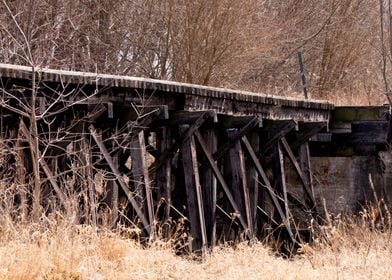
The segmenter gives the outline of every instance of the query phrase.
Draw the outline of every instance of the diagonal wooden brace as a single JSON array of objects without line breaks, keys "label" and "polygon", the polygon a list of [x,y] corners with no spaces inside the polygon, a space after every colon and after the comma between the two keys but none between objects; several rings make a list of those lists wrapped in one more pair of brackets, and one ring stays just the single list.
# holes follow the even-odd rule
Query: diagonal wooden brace
[{"label": "diagonal wooden brace", "polygon": [[151,174],[154,172],[166,162],[172,155],[178,151],[178,150],[193,134],[205,121],[214,116],[215,116],[215,111],[204,111],[198,118],[187,130],[187,131],[180,136],[172,145],[171,147],[161,154],[157,160],[151,165],[149,169],[149,173]]},{"label": "diagonal wooden brace", "polygon": [[245,147],[255,166],[257,171],[261,177],[263,181],[265,186],[267,189],[276,209],[277,209],[278,213],[284,224],[289,234],[291,239],[295,242],[295,238],[292,232],[290,224],[279,202],[275,193],[272,188],[268,178],[261,165],[253,149],[246,136],[242,137],[242,141]]},{"label": "diagonal wooden brace", "polygon": [[288,143],[285,138],[286,137],[282,137],[280,140],[281,144],[282,142],[283,147],[291,162],[302,183],[303,188],[306,195],[307,199],[310,203],[310,208],[313,209],[316,205],[314,197],[312,196],[312,192],[309,188],[309,185],[303,174],[303,173],[291,149]]},{"label": "diagonal wooden brace", "polygon": [[[217,165],[208,148],[206,147],[208,147],[199,131],[197,129],[194,134],[195,134],[197,140],[200,145],[209,165],[217,179],[219,183],[222,187],[229,201],[235,212],[240,213],[240,210],[233,196],[230,191],[230,189],[226,183],[223,176],[220,171]],[[238,218],[242,227],[245,230],[248,237],[251,238],[251,236],[249,232],[248,226],[241,214]]]},{"label": "diagonal wooden brace", "polygon": [[213,154],[213,158],[214,160],[218,160],[227,152],[239,141],[241,140],[241,138],[249,133],[255,128],[261,125],[262,123],[262,119],[258,117],[254,117],[251,121],[246,124],[246,125],[233,135],[230,137],[229,141],[222,146],[217,152]]},{"label": "diagonal wooden brace", "polygon": [[117,180],[120,186],[123,190],[126,195],[132,206],[135,210],[143,225],[149,234],[151,234],[151,227],[144,214],[142,210],[139,206],[135,199],[128,188],[128,187],[125,182],[124,182],[118,169],[114,163],[112,158],[104,145],[104,144],[99,137],[93,125],[90,125],[89,128],[90,133],[94,140],[97,144],[99,149],[103,155],[110,168],[116,177]]}]

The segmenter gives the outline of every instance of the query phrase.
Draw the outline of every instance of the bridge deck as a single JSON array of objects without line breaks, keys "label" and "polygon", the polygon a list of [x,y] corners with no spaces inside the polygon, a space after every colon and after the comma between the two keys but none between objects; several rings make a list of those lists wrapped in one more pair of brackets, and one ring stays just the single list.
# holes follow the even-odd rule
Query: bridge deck
[{"label": "bridge deck", "polygon": [[[307,100],[289,97],[274,96],[258,93],[212,87],[168,81],[134,77],[58,70],[44,69],[37,69],[38,80],[44,82],[49,82],[60,83],[66,85],[90,85],[108,89],[111,94],[111,99],[120,98],[133,101],[136,95],[140,97],[140,90],[145,91],[150,94],[147,98],[156,105],[160,102],[166,105],[169,105],[169,109],[196,110],[214,110],[218,113],[233,115],[257,115],[264,118],[271,119],[292,119],[298,121],[327,121],[329,118],[329,111],[334,108],[333,104],[325,101],[315,100]],[[32,77],[32,67],[4,64],[0,64],[0,77],[8,78],[21,79],[30,81]]]}]

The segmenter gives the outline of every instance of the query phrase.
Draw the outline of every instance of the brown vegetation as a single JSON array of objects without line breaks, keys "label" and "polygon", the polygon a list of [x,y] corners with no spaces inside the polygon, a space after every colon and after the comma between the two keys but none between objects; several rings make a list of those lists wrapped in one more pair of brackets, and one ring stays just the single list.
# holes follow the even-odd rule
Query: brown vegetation
[{"label": "brown vegetation", "polygon": [[324,279],[387,279],[392,276],[390,266],[392,265],[390,255],[392,248],[390,230],[384,231],[372,229],[368,226],[369,219],[364,216],[362,222],[358,224],[349,219],[335,221],[334,225],[323,229],[323,235],[319,235],[312,247],[304,243],[300,249],[301,253],[290,260],[277,256],[264,243],[248,244],[239,244],[235,248],[223,246],[215,249],[211,256],[203,262],[195,261],[190,258],[175,256],[169,243],[154,242],[145,247],[134,241],[127,238],[132,232],[128,229],[120,229],[115,233],[103,231],[95,232],[90,226],[75,226],[64,220],[46,219],[40,224],[23,225],[10,223],[2,218],[0,230],[0,279],[196,279],[277,279],[313,279],[320,276]]},{"label": "brown vegetation", "polygon": [[379,104],[385,102],[385,95],[389,93],[390,61],[390,2],[385,0],[375,1],[352,0],[304,1],[268,1],[262,0],[238,1],[230,0],[208,1],[183,1],[121,0],[114,3],[108,0],[80,1],[35,0],[25,1],[2,1],[0,7],[0,62],[46,67],[139,76],[242,89],[282,95],[302,95],[296,51],[303,50],[309,90],[312,97],[327,99],[337,103],[354,104]]}]

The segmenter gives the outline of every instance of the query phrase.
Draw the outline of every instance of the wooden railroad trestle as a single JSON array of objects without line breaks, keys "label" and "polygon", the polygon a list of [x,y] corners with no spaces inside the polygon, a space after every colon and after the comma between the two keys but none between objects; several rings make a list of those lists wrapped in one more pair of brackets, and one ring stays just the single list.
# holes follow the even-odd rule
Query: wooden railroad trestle
[{"label": "wooden railroad trestle", "polygon": [[[85,186],[89,199],[89,215],[95,224],[99,223],[98,213],[104,205],[111,213],[110,220],[113,226],[123,215],[130,222],[140,226],[145,236],[154,237],[160,234],[170,239],[172,221],[181,217],[190,233],[192,249],[204,254],[219,241],[252,239],[277,231],[293,243],[297,242],[301,229],[292,210],[299,211],[309,217],[318,218],[317,201],[313,187],[312,169],[310,164],[309,139],[321,131],[327,131],[332,105],[327,103],[274,97],[257,94],[145,79],[52,70],[39,70],[35,78],[30,67],[0,65],[2,99],[1,104],[1,135],[3,139],[14,139],[16,174],[29,174],[33,172],[28,150],[34,150],[31,141],[33,136],[38,137],[41,141],[36,152],[45,192],[53,193],[65,211],[73,212],[69,198],[71,182],[69,173],[79,169],[87,180]],[[294,193],[287,187],[285,161],[291,165],[302,185],[302,194]],[[35,93],[37,99],[34,119],[27,105]],[[102,192],[99,178],[103,173],[110,179]],[[37,136],[32,134],[33,121],[37,124]],[[105,198],[97,201],[97,193],[105,193]],[[123,197],[130,206],[124,209]],[[17,176],[22,185],[21,176]]]}]

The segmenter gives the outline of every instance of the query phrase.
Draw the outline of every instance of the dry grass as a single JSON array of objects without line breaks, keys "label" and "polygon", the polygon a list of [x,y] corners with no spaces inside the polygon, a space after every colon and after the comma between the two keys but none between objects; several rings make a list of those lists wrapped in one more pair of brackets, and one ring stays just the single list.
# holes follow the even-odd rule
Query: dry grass
[{"label": "dry grass", "polygon": [[263,244],[256,244],[252,247],[242,243],[235,248],[223,247],[214,250],[213,254],[204,262],[198,262],[186,257],[176,256],[167,244],[156,242],[147,249],[126,237],[127,233],[124,229],[121,233],[95,232],[90,227],[69,225],[65,222],[46,221],[41,225],[12,225],[3,220],[0,227],[0,279],[199,279],[313,279],[318,276],[324,279],[387,279],[392,277],[392,266],[390,232],[372,230],[367,226],[354,224],[350,222],[324,228],[322,238],[316,239],[314,246],[303,245],[301,254],[290,260],[284,259],[275,254]]}]

